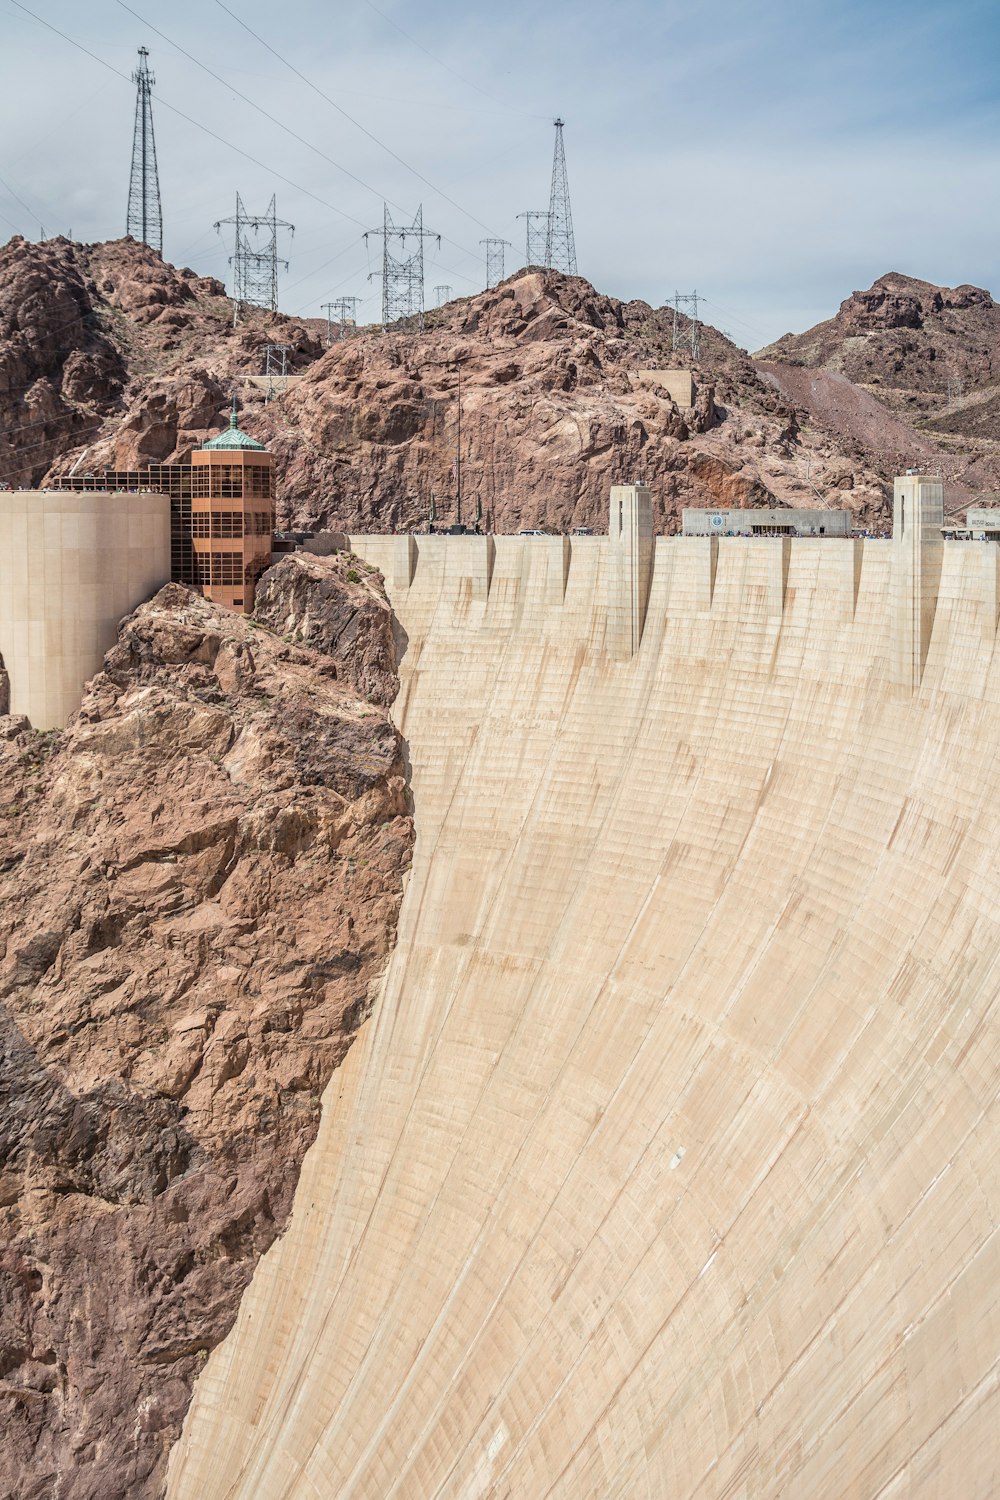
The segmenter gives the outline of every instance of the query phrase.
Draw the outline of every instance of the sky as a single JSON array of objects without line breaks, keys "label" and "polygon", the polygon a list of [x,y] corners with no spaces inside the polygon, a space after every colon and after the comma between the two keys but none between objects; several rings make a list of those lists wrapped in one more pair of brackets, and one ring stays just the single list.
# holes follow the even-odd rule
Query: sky
[{"label": "sky", "polygon": [[562,116],[579,269],[601,292],[662,305],[677,291],[702,294],[704,318],[751,350],[831,316],[843,298],[891,269],[949,286],[969,282],[1000,292],[1000,7],[974,0],[822,4],[812,0],[615,0],[553,0],[470,6],[446,0],[160,0],[0,0],[0,239],[70,233],[83,242],[114,238],[125,232],[138,46],[150,49],[166,259],[231,283],[232,229],[212,225],[233,215],[238,191],[249,212],[264,213],[274,193],[279,217],[296,225],[281,241],[280,307],[288,313],[315,317],[330,298],[357,295],[359,322],[380,316],[380,241],[361,236],[382,223],[384,200],[397,222],[409,222],[422,203],[424,224],[443,238],[426,244],[427,304],[440,283],[462,296],[485,286],[484,236],[505,237],[507,274],[525,261],[523,210],[548,207],[555,116]]}]

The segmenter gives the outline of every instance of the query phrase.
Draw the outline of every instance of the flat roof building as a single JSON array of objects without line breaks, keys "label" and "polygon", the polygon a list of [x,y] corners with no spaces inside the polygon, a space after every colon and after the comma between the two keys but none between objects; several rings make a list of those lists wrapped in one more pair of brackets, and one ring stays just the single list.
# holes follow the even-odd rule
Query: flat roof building
[{"label": "flat roof building", "polygon": [[972,535],[974,539],[983,539],[996,542],[1000,540],[1000,507],[994,506],[968,507],[966,518],[966,528]]},{"label": "flat roof building", "polygon": [[768,509],[756,508],[716,509],[686,508],[682,510],[682,535],[712,536],[741,535],[779,536],[784,535],[804,537],[819,536],[850,537],[854,518],[848,510],[807,510],[789,507]]}]

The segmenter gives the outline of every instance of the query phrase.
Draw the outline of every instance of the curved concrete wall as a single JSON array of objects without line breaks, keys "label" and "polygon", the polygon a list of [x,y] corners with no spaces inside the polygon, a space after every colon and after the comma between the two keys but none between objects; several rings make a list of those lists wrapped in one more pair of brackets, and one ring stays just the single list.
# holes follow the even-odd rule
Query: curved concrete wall
[{"label": "curved concrete wall", "polygon": [[104,653],[114,644],[118,621],[170,579],[170,514],[168,497],[155,493],[0,491],[0,649],[10,677],[10,712],[27,715],[35,729],[61,728],[79,707],[84,683],[100,669]]},{"label": "curved concrete wall", "polygon": [[920,680],[894,681],[891,542],[658,541],[641,645],[630,661],[606,650],[614,567],[607,538],[556,545],[549,539],[356,538],[354,547],[383,568],[407,639],[397,716],[412,756],[417,845],[396,948],[376,1010],[330,1087],[288,1229],[259,1267],[231,1336],[209,1359],[170,1470],[172,1500],[468,1500],[472,1497],[829,1500],[985,1500],[998,1492],[1000,1399],[1000,661],[996,655],[998,549],[946,544]]}]

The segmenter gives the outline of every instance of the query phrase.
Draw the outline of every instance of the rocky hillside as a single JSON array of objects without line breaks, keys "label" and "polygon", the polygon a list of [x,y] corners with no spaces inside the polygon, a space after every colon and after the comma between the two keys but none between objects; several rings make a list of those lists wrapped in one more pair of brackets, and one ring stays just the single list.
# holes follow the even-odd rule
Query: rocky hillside
[{"label": "rocky hillside", "polygon": [[232,305],[219,281],[167,265],[152,249],[128,239],[85,247],[61,238],[35,245],[16,236],[0,249],[0,485],[37,485],[55,460],[67,453],[85,457],[94,440],[114,433],[122,465],[176,457],[217,431],[237,376],[263,370],[263,346],[271,340],[289,344],[292,369],[319,354],[322,346],[305,324],[257,312],[234,330]]},{"label": "rocky hillside", "polygon": [[[851,293],[834,317],[799,335],[788,334],[756,356],[757,369],[789,400],[853,452],[866,454],[883,471],[897,467],[907,459],[941,469],[960,502],[1000,486],[1000,307],[986,290],[972,286],[941,287],[893,272],[878,278],[870,289]],[[863,393],[861,399],[851,395],[848,387]]]},{"label": "rocky hillside", "polygon": [[[424,331],[365,329],[327,351],[311,324],[255,312],[233,329],[231,305],[218,282],[166,265],[149,249],[127,240],[94,246],[12,241],[0,255],[0,479],[40,482],[71,467],[129,467],[184,454],[218,427],[235,386],[244,402],[241,423],[276,451],[283,523],[345,530],[426,525],[433,497],[440,522],[454,520],[459,368],[462,387],[462,471],[467,520],[478,505],[493,528],[603,526],[610,484],[643,477],[654,491],[658,529],[675,530],[683,505],[826,505],[851,507],[861,524],[885,521],[892,474],[917,462],[942,470],[954,494],[970,498],[997,483],[995,386],[967,384],[993,379],[999,313],[986,292],[967,287],[950,290],[892,275],[848,299],[836,317],[805,336],[786,336],[755,361],[713,328],[703,328],[693,405],[675,404],[653,372],[691,361],[672,353],[673,310],[602,296],[584,280],[529,268],[495,288],[428,313]],[[260,374],[267,341],[289,343],[295,381],[271,404],[245,377]],[[963,396],[947,401],[949,371],[967,381]]]},{"label": "rocky hillside", "polygon": [[165,1460],[206,1353],[226,1334],[257,1261],[286,1223],[303,1154],[316,1134],[321,1092],[365,1019],[393,937],[412,833],[400,740],[384,709],[397,687],[391,621],[378,575],[343,554],[330,560],[287,558],[262,583],[259,619],[243,620],[172,584],[127,619],[76,720],[60,735],[33,734],[21,720],[0,719],[0,1370],[0,1493],[8,1500],[141,1500],[161,1494]]},{"label": "rocky hillside", "polygon": [[879,277],[867,291],[856,291],[843,301],[836,316],[799,335],[787,334],[757,355],[758,359],[837,371],[856,384],[946,395],[949,380],[960,380],[967,386],[980,386],[1000,379],[1000,308],[986,290],[968,285],[948,289],[893,272]]},{"label": "rocky hillside", "polygon": [[[797,439],[793,406],[756,373],[746,355],[713,329],[704,329],[695,405],[682,411],[642,371],[679,363],[671,353],[672,311],[601,296],[583,280],[534,271],[518,273],[501,287],[429,313],[424,334],[366,329],[326,353],[313,325],[255,311],[234,330],[231,306],[219,282],[165,264],[151,250],[128,239],[89,247],[58,240],[35,245],[14,238],[0,253],[0,482],[36,484],[75,465],[126,468],[182,455],[219,427],[234,386],[242,396],[244,427],[275,445],[285,522],[342,527],[424,524],[434,495],[442,521],[452,514],[458,409],[456,359],[463,363],[463,479],[469,514],[478,500],[494,526],[604,524],[608,485],[620,478],[644,477],[655,487],[661,527],[671,529],[683,504],[811,502],[818,484],[834,499],[847,494],[861,515],[879,508],[886,492],[881,474],[845,454],[822,433],[804,443]],[[243,376],[260,373],[268,340],[291,345],[290,368],[304,379],[271,405]]]},{"label": "rocky hillside", "polygon": [[[600,295],[585,280],[532,269],[519,273],[493,289],[430,313],[423,333],[367,331],[330,349],[281,400],[266,407],[254,428],[281,460],[283,516],[290,522],[350,530],[416,527],[426,524],[434,496],[439,523],[453,520],[461,380],[461,452],[466,521],[478,501],[487,526],[502,532],[542,524],[558,529],[605,526],[610,485],[640,477],[652,488],[658,528],[675,529],[683,505],[766,505],[778,492],[804,504],[811,491],[800,473],[794,409],[754,369],[748,357],[712,329],[704,330],[693,403],[676,405],[655,372],[685,362],[671,353],[672,313]],[[873,504],[881,499],[880,479],[860,466],[850,474],[817,443],[814,458],[818,478],[861,488]]]}]

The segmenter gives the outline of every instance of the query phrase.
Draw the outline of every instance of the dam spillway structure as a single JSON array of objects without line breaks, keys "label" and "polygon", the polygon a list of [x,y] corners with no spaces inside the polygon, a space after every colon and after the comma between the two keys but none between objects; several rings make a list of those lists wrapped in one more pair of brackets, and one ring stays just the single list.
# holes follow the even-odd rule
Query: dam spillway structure
[{"label": "dam spillway structure", "polygon": [[997,549],[940,539],[940,487],[908,475],[897,493],[917,531],[891,540],[652,536],[640,488],[628,487],[608,537],[353,537],[352,549],[383,572],[400,625],[402,689],[394,712],[411,754],[417,844],[394,952],[372,1015],[330,1086],[287,1231],[261,1262],[230,1336],[208,1359],[169,1469],[170,1500],[412,1500],[761,1497],[980,1500],[997,1493],[1000,1368],[1000,864],[1000,663],[996,662]]}]

